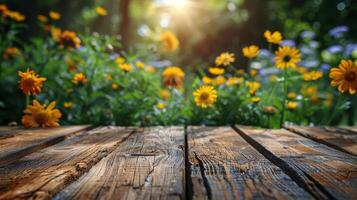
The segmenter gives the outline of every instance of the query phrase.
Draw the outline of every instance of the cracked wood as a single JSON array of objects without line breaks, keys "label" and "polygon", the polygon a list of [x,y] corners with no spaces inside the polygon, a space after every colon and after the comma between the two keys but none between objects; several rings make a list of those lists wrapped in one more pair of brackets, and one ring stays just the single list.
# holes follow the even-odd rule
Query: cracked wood
[{"label": "cracked wood", "polygon": [[76,179],[89,169],[93,165],[106,156],[118,146],[124,139],[130,135],[133,129],[111,127],[98,128],[75,135],[62,142],[47,148],[28,155],[12,163],[0,168],[0,199],[50,199],[54,194],[58,192],[66,185]]},{"label": "cracked wood", "polygon": [[255,146],[262,149],[262,151],[266,151],[272,155],[271,159],[279,161],[282,167],[288,167],[294,169],[298,174],[311,188],[313,190],[320,192],[321,196],[318,198],[331,199],[354,199],[357,195],[357,157],[337,150],[309,139],[283,129],[279,130],[269,130],[259,129],[241,126],[238,126],[238,132],[244,136],[250,138]]},{"label": "cracked wood", "polygon": [[184,148],[184,131],[183,127],[152,127],[150,128],[145,128],[143,132],[137,132],[133,134],[108,156],[91,168],[89,172],[84,175],[78,180],[70,185],[55,197],[61,199],[144,199],[184,199]]},{"label": "cracked wood", "polygon": [[341,151],[349,153],[353,155],[357,155],[357,134],[353,132],[346,129],[330,127],[314,127],[292,126],[286,126],[285,128],[293,132],[309,138]]},{"label": "cracked wood", "polygon": [[310,199],[314,198],[310,194],[300,187],[278,167],[273,164],[251,146],[230,127],[188,127],[188,133],[187,137],[189,162],[191,166],[191,190],[193,199]]}]

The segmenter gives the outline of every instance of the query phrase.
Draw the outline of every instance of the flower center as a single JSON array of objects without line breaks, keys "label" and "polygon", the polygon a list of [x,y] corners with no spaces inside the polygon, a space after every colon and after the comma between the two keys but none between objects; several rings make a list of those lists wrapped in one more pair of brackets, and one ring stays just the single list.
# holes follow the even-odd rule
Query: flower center
[{"label": "flower center", "polygon": [[41,125],[44,124],[49,121],[50,117],[49,113],[45,111],[42,111],[38,113],[35,117],[35,121],[39,124]]},{"label": "flower center", "polygon": [[357,74],[355,72],[351,71],[352,72],[347,72],[345,75],[345,79],[350,82],[352,82],[356,80],[357,78]]},{"label": "flower center", "polygon": [[24,85],[26,85],[28,87],[33,87],[35,84],[35,80],[32,78],[27,78],[23,80]]},{"label": "flower center", "polygon": [[209,97],[209,93],[205,92],[204,92],[200,94],[200,99],[204,101],[206,101]]},{"label": "flower center", "polygon": [[285,62],[289,62],[291,60],[291,56],[287,55],[283,57],[283,61]]}]

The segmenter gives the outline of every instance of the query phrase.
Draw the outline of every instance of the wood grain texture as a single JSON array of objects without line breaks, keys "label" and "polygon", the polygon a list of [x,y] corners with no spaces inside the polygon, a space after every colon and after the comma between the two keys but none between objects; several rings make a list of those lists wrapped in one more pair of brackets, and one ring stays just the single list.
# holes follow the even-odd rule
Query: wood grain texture
[{"label": "wood grain texture", "polygon": [[55,197],[55,199],[130,199],[184,199],[184,153],[183,149],[184,141],[184,131],[183,127],[170,127],[166,128],[160,127],[152,127],[150,128],[145,128],[143,132],[137,132],[133,134],[126,140],[112,153],[97,164],[87,173],[78,180],[70,185]]},{"label": "wood grain texture", "polygon": [[348,153],[355,155],[357,155],[357,135],[350,131],[344,129],[332,127],[314,127],[294,126],[286,126],[285,128],[289,130],[290,131],[309,138],[316,141],[324,144],[332,148]]},{"label": "wood grain texture", "polygon": [[2,130],[3,135],[0,138],[0,166],[8,164],[35,151],[42,149],[57,143],[63,141],[66,137],[87,129],[91,126],[85,125],[79,126],[64,126],[56,128],[36,129],[27,129],[13,128]]},{"label": "wood grain texture", "polygon": [[312,199],[313,197],[298,185],[278,167],[273,164],[251,146],[230,127],[188,127],[188,133],[187,137],[189,161],[191,166],[191,175],[192,193],[193,199]]},{"label": "wood grain texture", "polygon": [[357,134],[357,126],[342,126],[338,127],[352,132],[355,134]]},{"label": "wood grain texture", "polygon": [[279,130],[267,130],[238,126],[238,132],[249,140],[253,140],[249,142],[258,148],[267,155],[271,156],[271,160],[276,160],[281,167],[293,169],[297,174],[299,179],[303,180],[310,187],[310,192],[314,192],[321,199],[354,199],[357,195],[357,157],[337,150],[320,143],[311,140],[283,129]]},{"label": "wood grain texture", "polygon": [[0,199],[48,199],[68,184],[90,169],[90,167],[112,152],[116,147],[132,133],[132,129],[112,127],[101,127],[73,136],[62,142],[47,148],[28,155],[10,164],[0,168]]}]

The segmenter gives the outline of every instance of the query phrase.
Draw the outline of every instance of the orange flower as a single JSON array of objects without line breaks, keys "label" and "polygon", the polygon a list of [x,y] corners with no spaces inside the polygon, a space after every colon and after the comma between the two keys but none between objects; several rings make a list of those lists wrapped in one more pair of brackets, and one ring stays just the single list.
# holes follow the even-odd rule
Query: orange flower
[{"label": "orange flower", "polygon": [[163,46],[163,48],[165,51],[172,52],[177,50],[179,46],[179,41],[175,35],[171,32],[170,31],[166,31],[162,33],[161,32],[160,38],[161,39],[159,39]]},{"label": "orange flower", "polygon": [[163,81],[165,86],[169,86],[179,88],[181,88],[183,84],[183,79],[185,75],[181,68],[174,66],[173,66],[165,69],[162,74],[163,78]]},{"label": "orange flower", "polygon": [[333,80],[331,81],[331,85],[334,86],[338,86],[338,90],[342,93],[349,91],[350,94],[355,94],[357,89],[357,65],[351,60],[342,60],[338,67],[339,68],[332,68],[329,75]]},{"label": "orange flower", "polygon": [[61,18],[61,14],[57,12],[53,11],[51,11],[50,10],[49,15],[52,20],[59,20]]},{"label": "orange flower", "polygon": [[63,31],[60,37],[60,43],[62,46],[66,46],[70,47],[79,48],[81,43],[81,41],[77,36],[75,32],[69,31],[65,30],[67,31]]},{"label": "orange flower", "polygon": [[20,13],[16,11],[7,11],[7,16],[8,16],[12,19],[18,22],[24,21],[26,17]]},{"label": "orange flower", "polygon": [[34,95],[40,93],[44,81],[46,81],[46,78],[42,77],[39,77],[33,70],[29,69],[28,68],[26,72],[23,72],[19,71],[18,74],[21,78],[21,79],[19,82],[19,88],[27,95]]},{"label": "orange flower", "polygon": [[56,105],[55,101],[51,102],[47,107],[47,109],[45,105],[41,105],[37,100],[34,100],[32,105],[28,105],[26,109],[24,111],[25,115],[22,118],[22,124],[27,128],[48,127],[55,127],[59,126],[59,119],[60,119],[62,115],[60,111],[58,109],[54,109]]},{"label": "orange flower", "polygon": [[14,47],[8,47],[5,51],[3,55],[4,60],[5,59],[14,58],[18,56],[19,54],[20,56],[20,50],[18,48]]},{"label": "orange flower", "polygon": [[80,83],[84,84],[88,82],[87,81],[86,76],[82,73],[76,73],[73,78],[72,81],[74,84],[78,84]]}]

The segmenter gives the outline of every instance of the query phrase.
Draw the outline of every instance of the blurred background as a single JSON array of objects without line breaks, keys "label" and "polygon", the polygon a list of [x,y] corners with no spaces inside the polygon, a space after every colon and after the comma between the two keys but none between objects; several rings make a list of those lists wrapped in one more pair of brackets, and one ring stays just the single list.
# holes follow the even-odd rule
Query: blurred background
[{"label": "blurred background", "polygon": [[[121,38],[125,50],[129,51],[139,49],[138,45],[145,45],[155,51],[155,46],[150,46],[150,40],[163,30],[170,30],[176,34],[180,42],[179,52],[172,58],[175,64],[187,67],[194,67],[207,60],[211,60],[221,52],[225,51],[238,52],[246,45],[255,44],[259,45],[265,42],[262,34],[266,30],[277,30],[283,33],[285,38],[293,39],[299,43],[299,35],[306,31],[312,31],[316,40],[321,44],[319,48],[324,49],[333,43],[333,38],[327,36],[330,29],[337,26],[347,26],[349,30],[346,37],[356,41],[357,26],[355,22],[357,18],[357,2],[350,0],[214,0],[44,0],[2,0],[0,3],[4,3],[13,9],[21,12],[26,15],[27,28],[21,36],[23,40],[42,33],[41,29],[33,28],[38,24],[37,15],[47,15],[49,9],[61,13],[61,19],[58,23],[62,27],[82,33],[88,33],[95,32],[117,36]],[[100,5],[108,11],[104,17],[98,17],[95,8]],[[238,64],[245,64],[243,60],[238,60]]]}]

